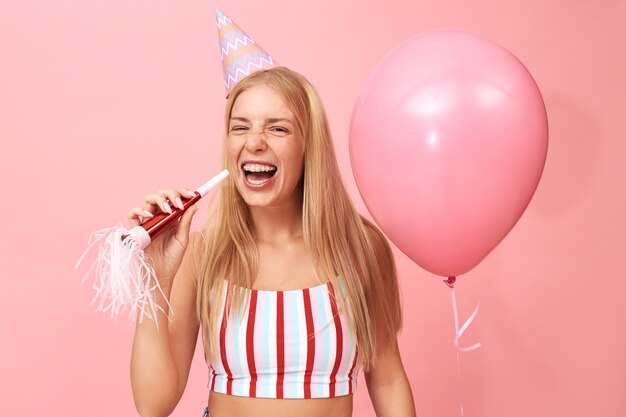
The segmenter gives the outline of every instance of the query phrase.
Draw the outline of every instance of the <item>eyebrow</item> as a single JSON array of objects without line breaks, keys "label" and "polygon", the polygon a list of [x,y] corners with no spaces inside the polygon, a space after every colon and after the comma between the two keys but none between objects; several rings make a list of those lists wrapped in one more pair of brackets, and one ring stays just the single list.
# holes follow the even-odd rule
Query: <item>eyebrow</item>
[{"label": "eyebrow", "polygon": [[[294,124],[290,119],[284,118],[270,118],[265,120],[269,123],[284,122],[285,122],[289,123],[293,125]],[[245,122],[250,122],[250,120],[244,117],[235,116],[230,118],[230,120],[235,120]]]}]

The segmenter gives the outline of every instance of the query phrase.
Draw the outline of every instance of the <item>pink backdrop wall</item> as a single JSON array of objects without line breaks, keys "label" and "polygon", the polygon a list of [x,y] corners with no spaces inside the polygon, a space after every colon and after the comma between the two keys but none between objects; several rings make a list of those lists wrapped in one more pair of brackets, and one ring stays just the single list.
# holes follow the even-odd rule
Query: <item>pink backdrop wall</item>
[{"label": "pink backdrop wall", "polygon": [[[482,342],[481,349],[461,355],[460,385],[452,341],[453,325],[447,287],[396,251],[405,305],[405,326],[399,342],[420,416],[447,417],[459,416],[458,397],[460,386],[467,416],[579,416],[616,417],[626,415],[625,259],[626,99],[626,3],[622,0],[586,1],[555,0],[343,1],[320,0],[307,2],[272,0],[262,2],[225,0],[218,4],[282,63],[307,75],[319,90],[327,105],[345,182],[360,209],[364,211],[349,165],[347,134],[352,105],[370,68],[383,54],[399,42],[422,31],[443,26],[466,28],[497,41],[518,56],[534,75],[546,100],[551,132],[547,165],[540,186],[524,217],[494,252],[457,284],[461,313],[465,318],[479,299],[483,302],[478,318],[464,337],[464,343]],[[72,269],[91,231],[123,220],[126,210],[158,187],[195,186],[217,170],[224,99],[214,17],[215,2],[40,0],[0,1],[0,118],[3,237],[0,241],[1,271],[0,408],[2,415],[92,416],[135,415],[128,374],[132,327],[124,317],[114,322],[92,312],[90,285],[80,286],[81,275]],[[206,370],[198,349],[186,393],[173,416],[199,416],[208,396]],[[374,416],[363,378],[355,398],[355,416]],[[164,143],[177,144],[172,150],[160,148]]]}]

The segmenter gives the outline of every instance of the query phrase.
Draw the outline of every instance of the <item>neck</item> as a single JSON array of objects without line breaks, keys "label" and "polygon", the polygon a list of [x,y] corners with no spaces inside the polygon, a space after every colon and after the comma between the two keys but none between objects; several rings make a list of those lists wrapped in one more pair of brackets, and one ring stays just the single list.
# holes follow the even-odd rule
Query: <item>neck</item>
[{"label": "neck", "polygon": [[254,223],[255,237],[258,243],[267,243],[278,244],[296,239],[301,239],[303,235],[302,216],[302,200],[295,200],[279,206],[267,207],[250,207],[251,215]]}]

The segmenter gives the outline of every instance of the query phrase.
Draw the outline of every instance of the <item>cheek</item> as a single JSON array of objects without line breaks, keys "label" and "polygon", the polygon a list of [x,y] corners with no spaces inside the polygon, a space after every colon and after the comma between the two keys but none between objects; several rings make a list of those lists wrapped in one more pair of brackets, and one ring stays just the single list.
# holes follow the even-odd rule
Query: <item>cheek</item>
[{"label": "cheek", "polygon": [[304,156],[303,149],[299,147],[290,147],[283,150],[283,154],[291,170],[301,170],[303,166],[304,162]]},{"label": "cheek", "polygon": [[294,177],[299,179],[303,173],[304,169],[304,157],[302,153],[295,153],[292,157],[292,163],[291,165]]},{"label": "cheek", "polygon": [[229,164],[234,165],[236,165],[241,149],[241,148],[237,143],[237,141],[228,139],[230,140],[227,141],[226,150]]}]

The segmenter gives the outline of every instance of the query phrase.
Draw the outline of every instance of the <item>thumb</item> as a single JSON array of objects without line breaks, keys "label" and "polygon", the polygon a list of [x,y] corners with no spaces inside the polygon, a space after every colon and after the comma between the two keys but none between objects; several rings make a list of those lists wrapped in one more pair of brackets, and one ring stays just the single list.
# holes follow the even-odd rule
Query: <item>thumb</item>
[{"label": "thumb", "polygon": [[181,217],[176,232],[176,239],[182,242],[187,242],[190,230],[193,215],[197,212],[198,208],[195,204],[194,206],[188,209]]}]

